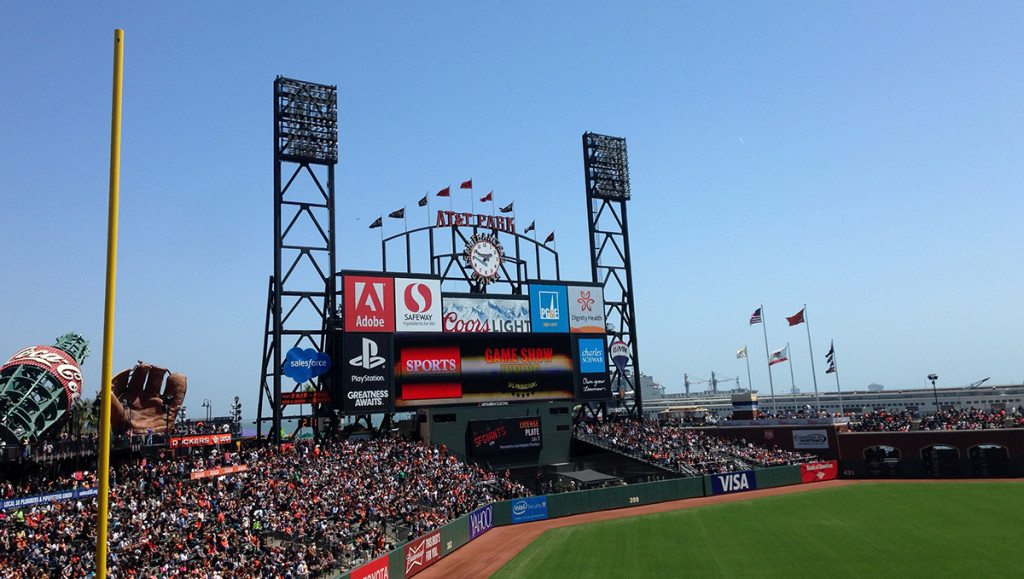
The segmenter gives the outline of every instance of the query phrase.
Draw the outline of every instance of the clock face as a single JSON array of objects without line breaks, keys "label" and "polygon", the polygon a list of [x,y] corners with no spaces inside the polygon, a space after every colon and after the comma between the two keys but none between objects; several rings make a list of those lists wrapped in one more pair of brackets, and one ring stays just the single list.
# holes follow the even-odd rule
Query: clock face
[{"label": "clock face", "polygon": [[462,258],[471,270],[471,279],[476,282],[485,285],[497,280],[499,277],[501,264],[503,259],[503,249],[496,236],[484,234],[474,234],[467,242]]}]

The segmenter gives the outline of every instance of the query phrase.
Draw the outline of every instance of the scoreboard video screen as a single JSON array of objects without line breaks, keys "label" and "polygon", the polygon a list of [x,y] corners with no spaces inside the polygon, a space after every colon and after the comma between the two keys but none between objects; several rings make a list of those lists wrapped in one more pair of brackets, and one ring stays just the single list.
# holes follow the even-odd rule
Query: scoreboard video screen
[{"label": "scoreboard video screen", "polygon": [[540,450],[542,446],[541,424],[539,417],[523,417],[476,421],[469,421],[467,447],[471,455],[478,457],[503,453]]}]

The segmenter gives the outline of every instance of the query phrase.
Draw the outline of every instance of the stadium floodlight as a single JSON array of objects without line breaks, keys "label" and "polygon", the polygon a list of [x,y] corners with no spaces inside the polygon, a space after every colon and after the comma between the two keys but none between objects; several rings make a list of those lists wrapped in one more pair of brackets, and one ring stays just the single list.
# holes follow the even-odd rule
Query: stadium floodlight
[{"label": "stadium floodlight", "polygon": [[927,376],[927,379],[931,381],[933,388],[933,392],[935,400],[936,412],[937,416],[940,411],[940,409],[937,395],[936,382],[938,378],[938,374],[932,373]]},{"label": "stadium floodlight", "polygon": [[334,165],[338,161],[337,87],[295,80],[279,76],[275,80],[275,146],[280,157],[286,160]]},{"label": "stadium floodlight", "polygon": [[630,189],[628,159],[625,139],[590,133],[584,133],[585,169],[588,190],[593,197],[604,199],[619,200],[630,200]]}]

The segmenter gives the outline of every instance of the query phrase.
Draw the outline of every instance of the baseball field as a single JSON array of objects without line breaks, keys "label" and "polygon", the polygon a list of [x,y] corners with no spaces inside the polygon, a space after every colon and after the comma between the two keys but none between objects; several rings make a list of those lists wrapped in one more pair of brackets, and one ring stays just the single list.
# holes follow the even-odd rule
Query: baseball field
[{"label": "baseball field", "polygon": [[1014,481],[977,482],[863,483],[723,503],[548,529],[494,575],[499,578],[650,577],[780,577],[837,575],[851,577],[1007,577],[1019,573],[1021,546],[1024,542],[1024,482]]}]

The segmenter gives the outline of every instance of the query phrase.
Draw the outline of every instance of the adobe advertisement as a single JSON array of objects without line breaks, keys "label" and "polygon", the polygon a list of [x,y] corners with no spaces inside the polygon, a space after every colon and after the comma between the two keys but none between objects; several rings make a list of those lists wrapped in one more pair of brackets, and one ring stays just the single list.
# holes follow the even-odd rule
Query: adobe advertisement
[{"label": "adobe advertisement", "polygon": [[442,332],[442,309],[441,284],[439,279],[417,279],[398,278],[394,280],[395,332]]},{"label": "adobe advertisement", "polygon": [[577,396],[579,400],[590,401],[607,400],[611,398],[611,384],[607,370],[605,343],[605,338],[579,338],[575,341],[579,372],[577,382]]},{"label": "adobe advertisement", "polygon": [[442,328],[443,332],[466,333],[531,333],[530,306],[527,298],[498,298],[463,296],[444,296],[443,301]]},{"label": "adobe advertisement", "polygon": [[395,332],[395,306],[394,279],[389,277],[346,275],[344,279],[343,290],[345,332]]},{"label": "adobe advertisement", "polygon": [[479,404],[542,400],[572,399],[574,380],[571,346],[568,336],[548,336],[505,334],[492,336],[485,340],[451,334],[395,336],[395,384],[396,406],[401,407],[455,404]]},{"label": "adobe advertisement", "polygon": [[391,398],[393,371],[391,349],[391,336],[387,334],[352,334],[346,333],[343,340],[342,379],[341,383],[342,397],[342,407],[346,413],[384,412],[392,410]]},{"label": "adobe advertisement", "polygon": [[470,421],[468,425],[467,448],[472,456],[485,456],[510,452],[516,452],[538,450],[542,449],[541,425],[539,416],[532,417],[510,418],[476,421]]},{"label": "adobe advertisement", "polygon": [[559,333],[569,333],[569,328],[566,286],[531,284],[529,287],[531,320],[532,332]]},{"label": "adobe advertisement", "polygon": [[575,286],[571,285],[566,287],[568,302],[567,301],[569,324],[569,331],[573,333],[606,333],[604,310],[603,291],[602,286]]}]

